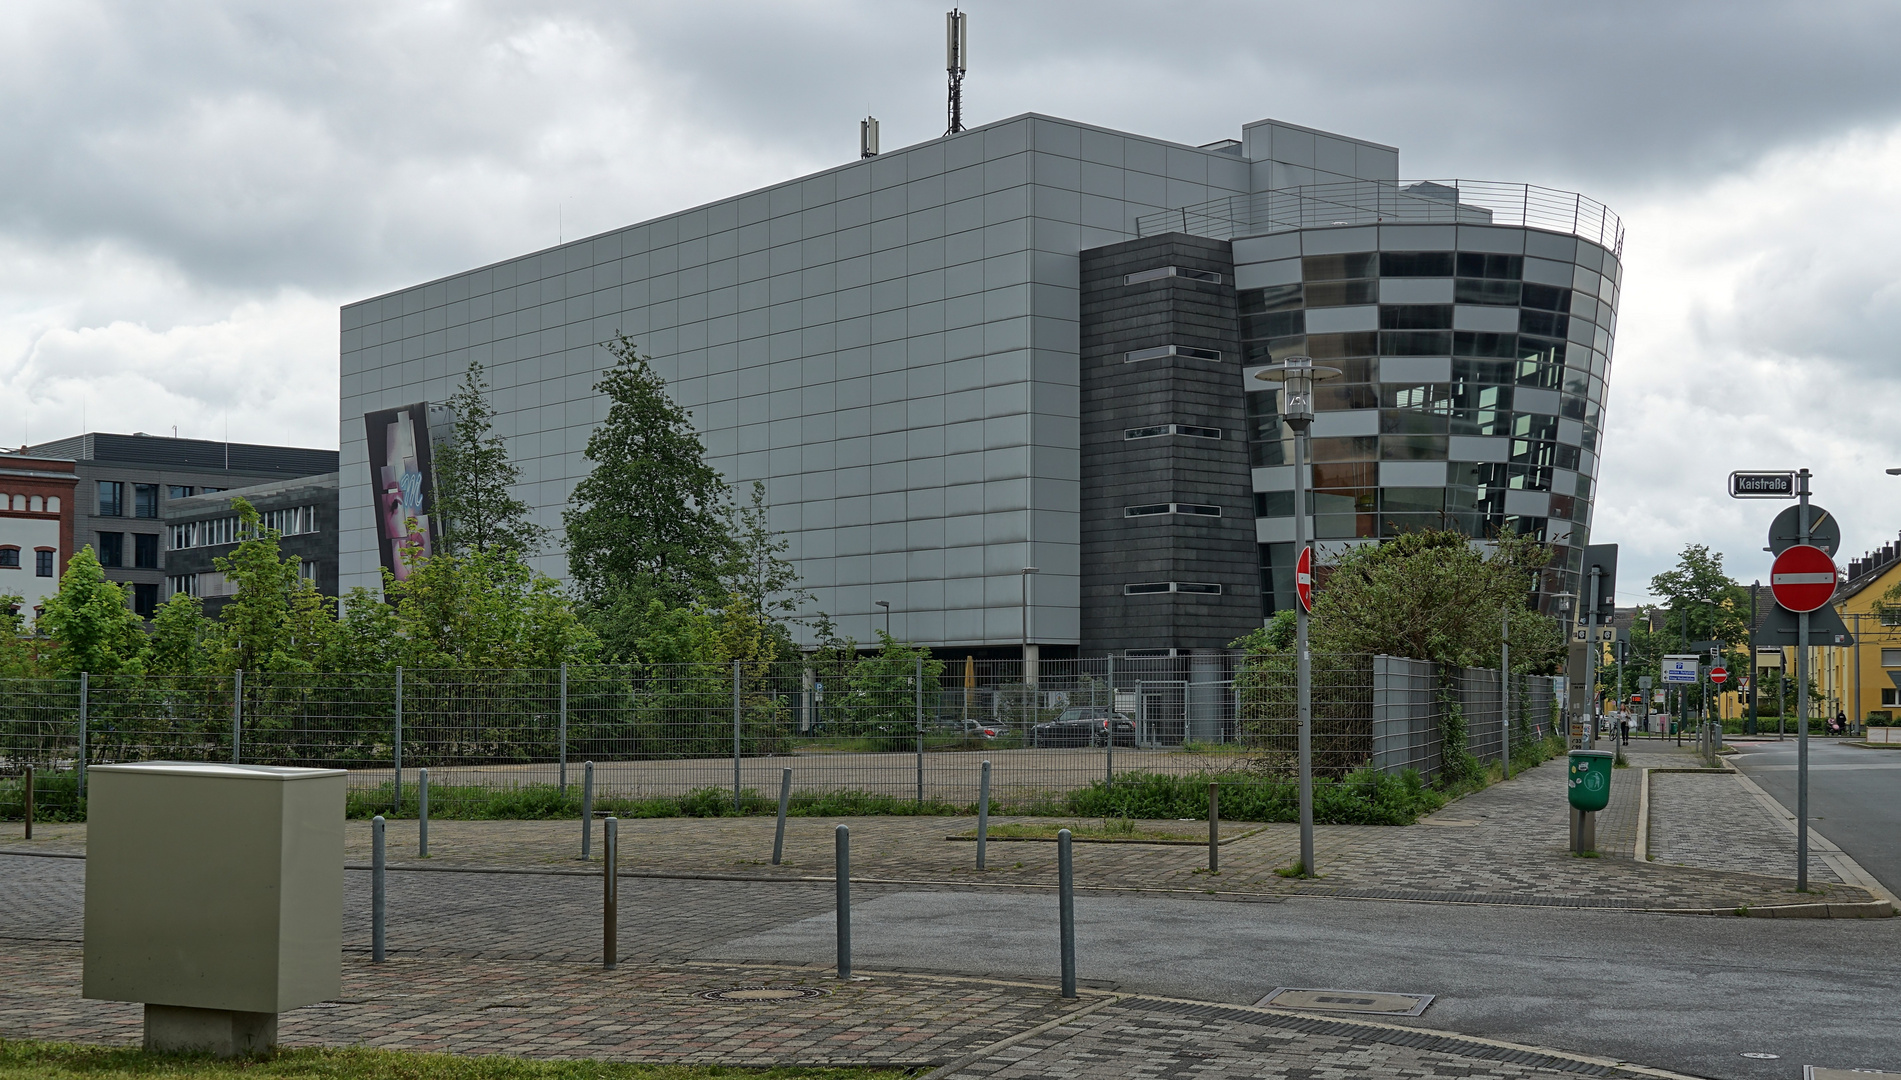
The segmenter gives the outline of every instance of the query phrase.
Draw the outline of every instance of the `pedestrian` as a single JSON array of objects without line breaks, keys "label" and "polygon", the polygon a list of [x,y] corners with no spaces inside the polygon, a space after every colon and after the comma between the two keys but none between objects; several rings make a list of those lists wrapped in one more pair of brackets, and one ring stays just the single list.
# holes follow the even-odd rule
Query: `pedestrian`
[{"label": "pedestrian", "polygon": [[1847,726],[1847,720],[1844,711],[1839,709],[1834,722],[1835,726],[1834,734],[1846,734]]},{"label": "pedestrian", "polygon": [[1628,746],[1630,742],[1632,724],[1628,716],[1625,716],[1621,723],[1622,735],[1622,741],[1624,745]]}]

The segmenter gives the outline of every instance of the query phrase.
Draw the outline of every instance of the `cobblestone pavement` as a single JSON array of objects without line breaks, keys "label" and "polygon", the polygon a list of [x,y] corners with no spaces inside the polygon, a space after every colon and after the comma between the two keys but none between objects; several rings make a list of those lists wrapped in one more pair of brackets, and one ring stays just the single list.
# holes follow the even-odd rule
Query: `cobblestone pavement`
[{"label": "cobblestone pavement", "polygon": [[[1066,1002],[1050,988],[995,980],[874,972],[862,981],[841,984],[821,969],[683,962],[606,971],[590,965],[511,960],[472,961],[398,957],[383,965],[347,959],[339,999],[285,1013],[279,1033],[285,1046],[360,1046],[468,1054],[654,1062],[714,1062],[736,1066],[850,1064],[941,1066],[932,1076],[1272,1077],[1373,1076],[1504,1078],[1574,1075],[1637,1075],[1592,1059],[1424,1031],[1312,1018],[1227,1006],[1085,992]],[[73,943],[16,943],[0,954],[0,1037],[136,1045],[142,1032],[140,1005],[79,999],[80,951]],[[697,995],[734,987],[803,988],[815,996],[776,1001],[716,1002]]]},{"label": "cobblestone pavement", "polygon": [[1131,998],[1117,1001],[932,1075],[947,1080],[1034,1078],[1193,1078],[1197,1080],[1273,1080],[1323,1077],[1508,1078],[1576,1075],[1621,1076],[1640,1075],[1608,1063],[1556,1055],[1533,1049],[1400,1028],[1163,999]]},{"label": "cobblestone pavement", "polygon": [[[1487,903],[1705,911],[1802,903],[1867,901],[1874,897],[1857,886],[1824,885],[1821,893],[1795,893],[1793,879],[1765,876],[1760,864],[1741,874],[1733,867],[1639,863],[1626,858],[1579,859],[1568,854],[1563,761],[1554,761],[1464,798],[1413,827],[1317,826],[1315,832],[1319,880],[1291,880],[1278,874],[1298,861],[1298,828],[1291,824],[1235,825],[1243,835],[1222,846],[1220,875],[1207,874],[1205,850],[1195,847],[1121,843],[1077,845],[1076,881],[1081,888],[1266,898],[1302,894]],[[784,864],[769,865],[775,822],[762,818],[624,820],[620,826],[623,874],[819,881],[832,876],[834,826],[851,825],[854,879],[911,884],[1051,887],[1056,883],[1055,849],[1049,843],[992,841],[986,871],[974,869],[975,845],[946,838],[972,829],[969,818],[788,819]],[[432,821],[430,860],[415,859],[416,822],[390,821],[387,834],[392,867],[520,868],[560,873],[598,873],[597,865],[577,862],[581,825],[574,821],[486,822]],[[369,823],[352,820],[347,829],[347,857],[358,866],[369,861]],[[66,826],[35,849],[83,849],[83,826]],[[1638,768],[1616,770],[1620,805],[1634,804]],[[1635,830],[1612,820],[1607,831],[1614,852],[1629,853]],[[1206,824],[1184,823],[1185,830],[1200,831]]]},{"label": "cobblestone pavement", "polygon": [[[1652,775],[1650,854],[1657,863],[1793,878],[1796,872],[1795,836],[1750,792],[1736,774],[1725,772],[1700,773],[1657,773]],[[1810,882],[1842,882],[1842,878],[1820,858],[1810,859]]]}]

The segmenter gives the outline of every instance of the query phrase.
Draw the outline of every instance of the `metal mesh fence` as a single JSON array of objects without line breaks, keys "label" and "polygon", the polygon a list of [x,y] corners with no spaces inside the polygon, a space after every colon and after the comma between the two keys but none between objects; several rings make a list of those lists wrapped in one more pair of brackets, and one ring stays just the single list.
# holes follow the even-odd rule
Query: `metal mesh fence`
[{"label": "metal mesh fence", "polygon": [[[831,666],[799,664],[604,665],[540,670],[491,669],[0,682],[0,774],[35,765],[41,813],[76,812],[86,765],[160,759],[347,768],[355,798],[414,810],[418,769],[429,768],[433,807],[510,789],[550,800],[569,798],[589,761],[600,799],[776,797],[782,769],[791,768],[796,794],[840,793],[964,806],[976,801],[982,762],[991,761],[993,795],[1003,806],[1044,806],[1072,791],[1138,773],[1295,775],[1298,745],[1293,657],[1200,654],[1191,658],[1046,660],[1026,671],[1020,661],[938,661],[868,657]],[[1433,665],[1387,657],[1316,655],[1313,659],[1313,751],[1316,776],[1340,776],[1359,768],[1437,770],[1441,688]],[[1466,670],[1451,679],[1471,729],[1470,750],[1484,761],[1499,756],[1501,723],[1495,671]],[[1549,725],[1550,680],[1514,679],[1519,739]],[[0,815],[21,816],[18,783],[0,783]]]}]

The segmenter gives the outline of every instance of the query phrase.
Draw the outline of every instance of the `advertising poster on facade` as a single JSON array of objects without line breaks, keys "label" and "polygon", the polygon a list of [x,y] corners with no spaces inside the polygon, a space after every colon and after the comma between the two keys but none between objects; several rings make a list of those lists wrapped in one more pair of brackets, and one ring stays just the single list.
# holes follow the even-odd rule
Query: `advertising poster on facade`
[{"label": "advertising poster on facade", "polygon": [[432,518],[433,474],[427,403],[365,414],[369,467],[376,511],[381,563],[399,580],[406,580],[414,564],[432,554],[434,530]]}]

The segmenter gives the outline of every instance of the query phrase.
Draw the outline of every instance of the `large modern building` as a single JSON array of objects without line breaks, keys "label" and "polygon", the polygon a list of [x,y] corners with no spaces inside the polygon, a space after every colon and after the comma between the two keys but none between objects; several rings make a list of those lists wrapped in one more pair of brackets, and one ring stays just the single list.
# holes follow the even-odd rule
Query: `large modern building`
[{"label": "large modern building", "polygon": [[471,359],[487,367],[498,417],[541,523],[557,530],[570,492],[589,467],[581,451],[607,406],[593,389],[616,331],[635,339],[702,430],[712,460],[736,486],[760,481],[805,581],[844,634],[871,639],[887,603],[895,636],[949,650],[1014,656],[1021,635],[1043,656],[1217,649],[1291,602],[1293,467],[1274,387],[1253,377],[1269,361],[1305,353],[1343,373],[1323,389],[1313,436],[1311,534],[1336,547],[1429,527],[1542,536],[1557,552],[1543,592],[1572,589],[1588,526],[1620,271],[1621,226],[1604,207],[1581,196],[1519,184],[1401,181],[1397,149],[1268,120],[1247,125],[1240,138],[1200,147],[1027,114],[344,307],[341,336],[341,587],[376,584],[380,556],[366,416],[446,398]]},{"label": "large modern building", "polygon": [[263,482],[336,472],[337,451],[130,434],[88,433],[24,448],[23,453],[74,461],[78,482],[72,550],[91,546],[110,580],[130,585],[134,610],[148,619],[167,594],[166,516],[173,502]]},{"label": "large modern building", "polygon": [[181,592],[202,598],[204,614],[215,617],[236,593],[236,585],[217,569],[217,560],[230,555],[244,537],[231,501],[241,497],[258,511],[262,527],[278,531],[280,556],[298,558],[300,576],[309,581],[320,595],[337,597],[337,521],[338,473],[331,472],[173,499],[165,507],[166,552],[164,557],[167,597]]}]

